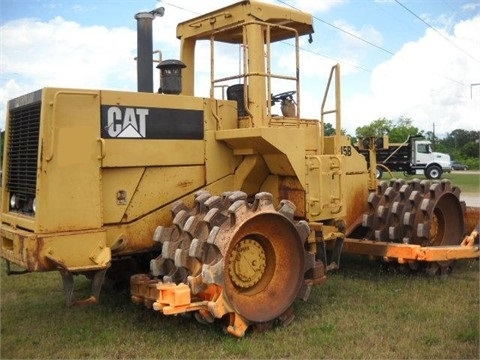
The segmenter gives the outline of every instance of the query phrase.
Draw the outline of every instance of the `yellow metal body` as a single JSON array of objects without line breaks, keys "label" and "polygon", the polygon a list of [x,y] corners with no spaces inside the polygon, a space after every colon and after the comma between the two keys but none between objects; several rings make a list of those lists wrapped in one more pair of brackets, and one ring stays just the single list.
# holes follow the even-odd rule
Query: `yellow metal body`
[{"label": "yellow metal body", "polygon": [[[210,101],[216,100],[178,96],[100,91],[71,90],[47,88],[41,91],[41,111],[38,162],[36,170],[36,211],[34,217],[10,211],[8,185],[3,186],[2,209],[2,256],[32,271],[56,269],[59,264],[70,270],[89,269],[106,266],[110,260],[110,252],[114,255],[150,250],[153,246],[152,234],[157,224],[170,221],[170,203],[210,184],[222,190],[233,187],[234,157],[225,145],[214,140]],[[211,143],[201,140],[104,139],[100,137],[100,107],[119,104],[129,107],[152,107],[197,110],[204,114],[205,138],[212,139]],[[223,124],[233,126],[236,119],[234,108],[227,106],[218,106],[217,116],[225,120]],[[5,166],[7,174],[9,165],[7,156]]]},{"label": "yellow metal body", "polygon": [[[253,1],[245,1],[180,24],[176,32],[181,42],[181,60],[187,65],[183,73],[183,90],[181,95],[166,95],[110,91],[45,88],[37,95],[41,104],[35,190],[36,212],[28,215],[11,210],[8,181],[9,165],[9,137],[5,143],[4,179],[2,207],[2,257],[33,271],[51,270],[60,267],[70,271],[83,271],[107,267],[112,258],[153,250],[157,245],[152,241],[154,228],[160,224],[170,224],[170,204],[179,199],[189,201],[191,194],[200,189],[207,189],[213,193],[235,190],[241,190],[251,195],[261,191],[271,192],[276,200],[289,199],[297,206],[296,215],[312,222],[321,222],[341,218],[356,218],[362,209],[348,210],[348,205],[367,196],[367,173],[364,158],[355,153],[346,137],[324,138],[321,121],[272,115],[266,91],[272,88],[271,80],[278,76],[269,72],[270,45],[277,41],[313,32],[311,15]],[[245,83],[246,117],[238,117],[238,106],[236,101],[194,97],[194,42],[205,39],[212,40],[212,49],[217,41],[241,45],[244,49],[244,72],[232,77]],[[117,128],[127,123],[140,124],[144,109],[197,110],[202,116],[203,135],[196,139],[109,138],[104,136],[105,130],[118,136]],[[215,61],[212,57],[212,87],[232,78],[216,78],[214,73]],[[102,112],[107,110],[114,120],[106,130]],[[175,127],[176,117],[156,119],[146,116],[146,121],[166,121]],[[295,90],[299,90],[298,69],[297,76],[287,77]],[[351,149],[346,156],[340,152],[342,147]],[[298,39],[295,57],[298,65]],[[7,116],[7,127],[10,121],[10,112]]]},{"label": "yellow metal body", "polygon": [[[231,101],[167,95],[57,89],[47,88],[42,90],[42,111],[37,173],[36,208],[35,217],[10,211],[8,187],[4,184],[2,202],[2,256],[32,271],[56,269],[59,263],[71,270],[88,269],[105,266],[110,260],[109,248],[113,256],[148,250],[153,247],[152,235],[156,225],[170,222],[170,204],[175,200],[186,197],[202,187],[216,193],[236,189],[252,194],[261,191],[270,191],[277,200],[286,198],[297,204],[298,216],[317,221],[346,216],[345,182],[347,175],[343,155],[321,155],[321,129],[319,121],[301,121],[299,126],[290,127],[236,128],[237,118],[235,106]],[[104,139],[100,137],[100,107],[117,104],[129,107],[153,106],[176,109],[188,107],[203,112],[205,129],[204,140],[180,140]],[[223,130],[215,130],[217,117],[222,120]],[[8,156],[5,160],[5,173],[8,173]],[[217,110],[214,117],[211,113],[212,107]]]}]

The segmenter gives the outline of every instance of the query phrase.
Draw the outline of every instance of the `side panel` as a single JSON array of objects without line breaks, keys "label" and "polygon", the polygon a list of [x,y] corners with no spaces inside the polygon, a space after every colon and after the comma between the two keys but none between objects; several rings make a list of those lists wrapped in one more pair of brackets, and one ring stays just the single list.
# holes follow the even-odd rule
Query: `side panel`
[{"label": "side panel", "polygon": [[[325,168],[321,171],[320,178],[322,187],[318,192],[324,197],[323,208],[335,210],[335,198],[340,198],[344,213],[342,216],[345,220],[347,228],[353,228],[358,225],[359,221],[368,204],[367,200],[369,193],[369,174],[367,168],[367,162],[368,150],[361,150],[357,151],[356,147],[352,146],[349,137],[341,136],[337,144],[335,137],[325,137],[325,149],[332,153],[341,154],[341,167],[337,169],[339,177],[335,174],[335,167],[331,169]],[[328,157],[324,157],[323,165],[335,166],[336,158],[332,156],[332,160],[329,164]],[[333,211],[331,213],[332,218],[340,217]],[[339,179],[338,185],[334,180],[338,177]],[[314,165],[311,171],[317,171]],[[327,175],[331,173],[331,178]]]},{"label": "side panel", "polygon": [[203,140],[190,141],[184,140],[153,140],[145,141],[139,140],[128,139],[124,140],[104,140],[104,156],[102,160],[102,167],[106,168],[125,167],[154,166],[200,165],[204,163],[204,150],[205,148]]},{"label": "side panel", "polygon": [[124,223],[134,221],[155,210],[161,205],[168,204],[180,198],[186,194],[191,193],[205,184],[205,166],[182,166],[177,167],[133,168],[126,168],[104,169],[102,177],[104,212],[104,218],[105,224]]},{"label": "side panel", "polygon": [[306,162],[307,173],[306,180],[307,184],[306,189],[306,205],[307,219],[310,221],[321,221],[336,218],[340,218],[346,216],[346,208],[344,192],[345,186],[345,169],[344,158],[339,155],[314,155],[306,157]]},{"label": "side panel", "polygon": [[170,209],[173,202],[184,197],[205,186],[206,171],[205,166],[205,99],[177,95],[164,95],[144,93],[133,93],[113,91],[101,91],[101,130],[98,135],[101,136],[102,156],[102,191],[105,229],[107,233],[107,244],[112,248],[113,256],[140,251],[144,251],[158,244],[153,243],[153,232],[157,226],[170,224],[172,219]]},{"label": "side panel", "polygon": [[345,187],[343,193],[346,206],[346,212],[345,221],[347,228],[347,232],[356,227],[359,223],[363,214],[367,209],[368,203],[369,187],[373,185],[369,183],[369,173],[367,169],[367,163],[365,157],[357,152],[355,149],[346,138],[342,137],[340,145],[340,152],[344,154],[345,182]]},{"label": "side panel", "polygon": [[[241,161],[242,156],[235,156],[232,149],[227,146],[224,142],[216,141],[215,129],[232,129],[238,127],[238,120],[237,115],[236,102],[232,101],[213,100],[209,104],[208,98],[205,112],[206,124],[205,138],[206,146],[205,152],[206,172],[206,183],[211,184],[224,177],[233,174],[236,168]],[[233,189],[230,186],[229,190]]]},{"label": "side panel", "polygon": [[100,100],[99,91],[45,89],[43,95],[41,134],[41,143],[40,166],[38,173],[37,196],[36,227],[35,231],[40,233],[82,230],[100,228],[103,222],[101,207],[100,176],[100,150],[98,141],[100,118],[99,114]]}]

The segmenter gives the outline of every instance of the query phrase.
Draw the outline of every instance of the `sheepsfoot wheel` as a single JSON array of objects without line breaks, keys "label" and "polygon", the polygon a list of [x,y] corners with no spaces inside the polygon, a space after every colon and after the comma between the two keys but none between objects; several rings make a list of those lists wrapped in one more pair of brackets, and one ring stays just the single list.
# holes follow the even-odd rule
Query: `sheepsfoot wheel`
[{"label": "sheepsfoot wheel", "polygon": [[[212,196],[204,191],[196,194],[195,205],[191,210],[180,204],[173,205],[174,224],[171,228],[158,228],[154,239],[163,243],[162,255],[151,263],[152,275],[135,275],[131,280],[132,301],[145,304],[166,314],[190,311],[196,311],[195,317],[202,323],[211,323],[216,319],[223,319],[226,323],[226,332],[240,338],[251,325],[257,332],[267,329],[276,323],[287,325],[294,319],[292,305],[296,298],[307,300],[311,286],[322,282],[325,277],[322,264],[315,262],[314,254],[305,250],[305,242],[311,230],[305,221],[294,221],[293,216],[295,208],[291,202],[283,200],[277,209],[273,206],[271,193],[258,193],[253,203],[248,203],[246,194],[239,192],[225,193],[222,197]],[[188,292],[191,298],[172,306],[172,302],[165,301],[165,297],[180,298],[181,291]],[[161,289],[169,283],[173,286],[169,295],[162,294]]]},{"label": "sheepsfoot wheel", "polygon": [[[435,181],[413,179],[407,183],[403,180],[391,180],[390,183],[384,182],[380,183],[376,192],[370,194],[368,201],[369,205],[369,211],[363,215],[363,226],[368,229],[366,238],[378,241],[387,241],[408,244],[414,244],[424,246],[439,246],[460,245],[465,235],[464,215],[466,207],[464,202],[459,200],[460,194],[460,188],[452,186],[449,180]],[[452,269],[453,261],[445,261],[429,263],[415,261],[409,263],[410,268],[414,270],[424,268],[428,274],[448,274]]]}]

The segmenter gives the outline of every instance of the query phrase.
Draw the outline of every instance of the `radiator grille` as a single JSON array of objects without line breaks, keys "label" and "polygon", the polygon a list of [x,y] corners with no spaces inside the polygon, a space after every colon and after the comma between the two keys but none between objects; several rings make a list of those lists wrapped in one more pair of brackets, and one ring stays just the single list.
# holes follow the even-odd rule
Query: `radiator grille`
[{"label": "radiator grille", "polygon": [[30,103],[10,110],[9,129],[8,167],[7,178],[7,186],[10,193],[16,195],[20,201],[26,201],[35,197],[37,172],[37,163],[39,136],[41,102]]}]

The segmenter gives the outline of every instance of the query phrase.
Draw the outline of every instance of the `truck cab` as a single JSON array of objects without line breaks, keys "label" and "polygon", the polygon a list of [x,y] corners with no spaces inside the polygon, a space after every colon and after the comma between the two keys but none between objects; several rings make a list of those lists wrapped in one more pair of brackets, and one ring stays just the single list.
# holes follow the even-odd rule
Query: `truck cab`
[{"label": "truck cab", "polygon": [[431,178],[433,179],[440,178],[443,172],[451,172],[451,160],[449,155],[433,151],[431,142],[422,138],[412,138],[412,167],[415,171],[416,174],[424,172],[427,178]]}]

